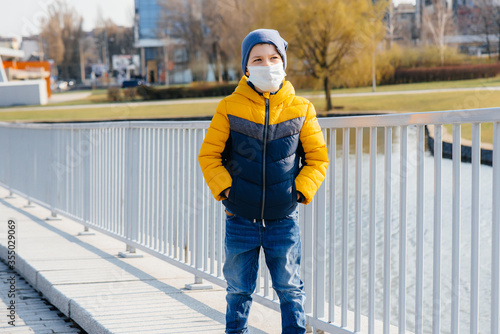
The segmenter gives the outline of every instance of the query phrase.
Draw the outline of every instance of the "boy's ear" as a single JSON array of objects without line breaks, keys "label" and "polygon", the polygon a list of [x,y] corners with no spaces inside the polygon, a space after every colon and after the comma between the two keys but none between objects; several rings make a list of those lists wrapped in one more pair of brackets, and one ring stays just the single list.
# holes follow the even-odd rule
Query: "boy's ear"
[{"label": "boy's ear", "polygon": [[247,66],[245,69],[245,74],[248,78],[249,77],[249,73],[248,68]]}]

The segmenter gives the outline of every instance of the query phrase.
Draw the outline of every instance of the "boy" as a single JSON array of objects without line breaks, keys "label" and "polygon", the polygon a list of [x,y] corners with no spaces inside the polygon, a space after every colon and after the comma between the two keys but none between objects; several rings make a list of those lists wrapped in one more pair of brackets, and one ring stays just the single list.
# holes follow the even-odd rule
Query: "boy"
[{"label": "boy", "polygon": [[297,203],[309,204],[324,178],[328,162],[326,145],[312,104],[304,98],[296,97],[293,86],[285,79],[287,43],[276,30],[260,29],[248,34],[242,44],[242,68],[244,75],[234,93],[220,102],[200,150],[199,161],[205,179],[215,198],[223,201],[226,211],[225,261],[223,271],[227,284],[226,333],[247,333],[247,321],[257,278],[259,251],[262,246],[275,290],[280,300],[283,333],[306,333],[305,320],[303,283],[299,277],[301,253],[300,232],[298,220]]}]

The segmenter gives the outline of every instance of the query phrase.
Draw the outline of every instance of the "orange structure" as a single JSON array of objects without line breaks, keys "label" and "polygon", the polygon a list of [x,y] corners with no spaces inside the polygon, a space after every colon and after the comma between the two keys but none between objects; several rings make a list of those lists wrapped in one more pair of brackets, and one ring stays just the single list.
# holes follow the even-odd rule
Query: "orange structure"
[{"label": "orange structure", "polygon": [[47,93],[49,98],[51,95],[51,89],[50,72],[51,70],[49,61],[28,61],[24,62],[16,61],[3,61],[3,65],[9,79],[9,80],[36,79],[46,79]]}]

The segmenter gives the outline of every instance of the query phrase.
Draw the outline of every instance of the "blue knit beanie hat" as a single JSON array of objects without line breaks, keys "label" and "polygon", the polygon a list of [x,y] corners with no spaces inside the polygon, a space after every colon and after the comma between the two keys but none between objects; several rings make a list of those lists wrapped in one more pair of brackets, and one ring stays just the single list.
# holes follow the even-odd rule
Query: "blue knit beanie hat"
[{"label": "blue knit beanie hat", "polygon": [[265,43],[271,44],[275,46],[283,61],[284,69],[286,69],[287,63],[286,52],[288,44],[280,35],[277,30],[267,29],[258,29],[249,33],[245,38],[242,43],[242,69],[245,74],[249,56],[251,50],[256,44]]}]

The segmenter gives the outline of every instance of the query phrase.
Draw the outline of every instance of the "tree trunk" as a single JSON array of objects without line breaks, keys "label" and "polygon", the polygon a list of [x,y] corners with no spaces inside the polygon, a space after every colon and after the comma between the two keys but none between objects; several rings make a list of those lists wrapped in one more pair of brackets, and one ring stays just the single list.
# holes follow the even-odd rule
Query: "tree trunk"
[{"label": "tree trunk", "polygon": [[223,82],[222,68],[221,57],[220,49],[218,43],[219,42],[215,42],[216,58],[217,64],[218,82],[221,83]]},{"label": "tree trunk", "polygon": [[491,49],[489,37],[489,31],[488,18],[484,16],[483,16],[485,32],[486,40],[486,45],[488,56],[489,61],[491,62]]},{"label": "tree trunk", "polygon": [[325,75],[323,85],[324,83],[324,88],[326,100],[326,111],[329,111],[333,109],[330,92],[330,88],[329,77]]},{"label": "tree trunk", "polygon": [[487,30],[486,39],[486,44],[488,56],[489,61],[491,62],[491,50],[489,37],[489,33]]},{"label": "tree trunk", "polygon": [[500,25],[499,27],[498,42],[497,50],[498,56],[498,61],[500,61]]}]

